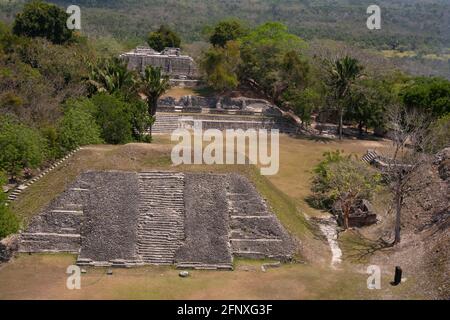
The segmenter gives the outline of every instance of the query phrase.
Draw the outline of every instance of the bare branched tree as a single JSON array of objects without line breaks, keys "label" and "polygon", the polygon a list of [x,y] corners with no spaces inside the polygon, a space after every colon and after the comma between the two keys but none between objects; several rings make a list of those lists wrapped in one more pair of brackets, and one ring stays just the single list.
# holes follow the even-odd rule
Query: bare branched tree
[{"label": "bare branched tree", "polygon": [[392,245],[400,244],[401,236],[401,220],[405,197],[414,192],[414,184],[410,182],[416,177],[418,170],[431,157],[423,151],[432,143],[429,133],[430,120],[425,115],[414,110],[407,110],[404,106],[394,105],[388,111],[388,126],[390,137],[392,140],[392,147],[390,153],[383,158],[382,163],[385,178],[391,191],[393,198],[393,206],[395,213],[395,237]]}]

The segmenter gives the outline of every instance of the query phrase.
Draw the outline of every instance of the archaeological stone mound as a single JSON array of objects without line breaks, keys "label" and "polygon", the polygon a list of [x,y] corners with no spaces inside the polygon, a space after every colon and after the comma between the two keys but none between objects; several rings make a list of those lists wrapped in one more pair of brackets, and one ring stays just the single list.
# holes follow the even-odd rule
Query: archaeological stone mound
[{"label": "archaeological stone mound", "polygon": [[88,172],[81,174],[69,188],[32,219],[27,230],[20,235],[19,252],[66,252],[78,254],[77,264],[97,266],[174,265],[185,268],[210,269],[232,269],[233,257],[254,258],[268,258],[286,261],[290,260],[295,250],[295,243],[248,179],[238,174],[219,174],[156,172]]}]

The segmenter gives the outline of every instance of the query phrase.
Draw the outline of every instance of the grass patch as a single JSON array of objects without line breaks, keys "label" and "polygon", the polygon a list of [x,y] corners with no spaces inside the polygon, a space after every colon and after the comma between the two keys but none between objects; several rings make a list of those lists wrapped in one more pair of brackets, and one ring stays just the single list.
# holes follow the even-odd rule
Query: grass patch
[{"label": "grass patch", "polygon": [[[360,271],[350,269],[330,271],[330,269],[312,265],[289,264],[262,272],[257,261],[255,268],[241,269],[231,272],[227,272],[192,270],[189,278],[182,278],[178,276],[179,271],[171,267],[146,267],[130,269],[113,269],[113,276],[106,275],[106,268],[86,268],[88,272],[81,277],[81,290],[67,290],[66,285],[67,276],[66,271],[68,266],[74,263],[75,257],[71,255],[21,255],[0,270],[0,299],[263,299],[378,299],[382,297],[397,298],[414,297],[418,295],[412,291],[413,280],[398,287],[390,287],[391,274],[383,274],[382,290],[368,290],[366,286],[367,273]],[[237,261],[239,265],[251,265],[246,261]]]}]

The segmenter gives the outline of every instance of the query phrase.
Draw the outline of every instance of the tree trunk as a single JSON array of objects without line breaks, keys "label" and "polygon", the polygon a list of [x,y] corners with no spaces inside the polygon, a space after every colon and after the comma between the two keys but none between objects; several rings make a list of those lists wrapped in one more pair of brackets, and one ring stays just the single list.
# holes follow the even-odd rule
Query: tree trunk
[{"label": "tree trunk", "polygon": [[[151,117],[155,117],[157,109],[157,103],[158,99],[156,99],[148,98],[147,102],[148,112]],[[152,127],[154,124],[154,123],[148,128],[148,132],[151,138],[152,135]]]},{"label": "tree trunk", "polygon": [[361,137],[363,136],[364,130],[363,132],[364,126],[362,121],[360,121],[358,125],[359,135]]},{"label": "tree trunk", "polygon": [[395,234],[394,245],[400,243],[401,239],[400,232],[401,234],[401,218],[402,202],[403,198],[401,193],[400,184],[399,182],[399,185],[396,190],[395,198],[396,206],[396,213],[395,230]]},{"label": "tree trunk", "polygon": [[339,135],[339,139],[342,140],[343,136],[343,110],[342,108],[339,112],[339,124],[338,129]]}]

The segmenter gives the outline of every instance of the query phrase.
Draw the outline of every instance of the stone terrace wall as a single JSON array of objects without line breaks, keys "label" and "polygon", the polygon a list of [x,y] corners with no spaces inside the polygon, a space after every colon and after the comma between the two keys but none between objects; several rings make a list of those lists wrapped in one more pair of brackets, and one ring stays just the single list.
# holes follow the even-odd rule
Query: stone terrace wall
[{"label": "stone terrace wall", "polygon": [[139,213],[138,209],[139,203],[138,176],[136,173],[124,172],[89,172],[84,174],[83,179],[89,186],[88,198],[84,205],[84,221],[82,229],[81,250],[78,261],[81,264],[87,264],[91,263],[95,264],[124,263],[136,263],[138,259],[136,253],[136,243],[137,241],[136,230]]},{"label": "stone terrace wall", "polygon": [[89,185],[84,181],[85,175],[83,174],[64,192],[50,203],[42,212],[34,217],[30,222],[27,231],[21,234],[20,239],[19,252],[64,252],[79,253],[81,242],[81,230],[84,219],[83,211],[89,191]]},{"label": "stone terrace wall", "polygon": [[216,115],[198,114],[186,115],[170,113],[157,113],[156,117],[156,121],[152,129],[152,133],[159,134],[171,134],[176,128],[192,128],[194,124],[194,120],[201,121],[203,130],[212,129],[217,129],[221,130],[232,129],[240,129],[244,130],[251,129],[278,129],[281,133],[292,134],[297,132],[297,127],[287,120],[283,118],[279,117],[243,116],[237,115]]},{"label": "stone terrace wall", "polygon": [[229,231],[228,206],[225,192],[226,186],[226,176],[222,175],[206,174],[186,174],[185,199],[186,217],[185,228],[186,239],[182,247],[177,251],[176,258],[177,267],[209,268],[232,269],[232,257],[230,248],[228,235]]},{"label": "stone terrace wall", "polygon": [[257,191],[247,178],[236,174],[230,174],[227,180],[227,196],[229,205],[230,227],[231,228],[230,239],[232,250],[234,256],[249,258],[271,258],[286,261],[290,260],[295,250],[295,245],[292,239]]}]

